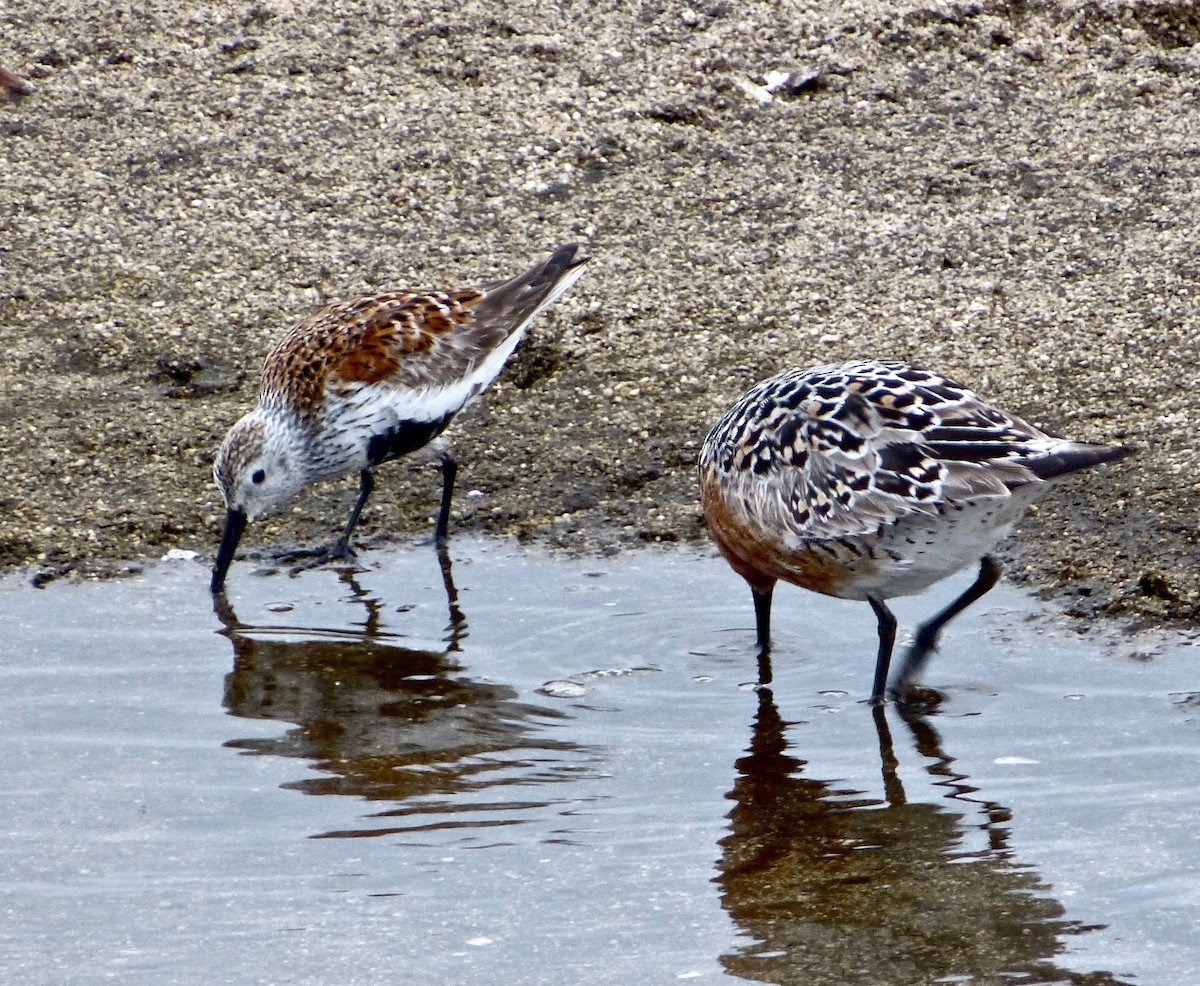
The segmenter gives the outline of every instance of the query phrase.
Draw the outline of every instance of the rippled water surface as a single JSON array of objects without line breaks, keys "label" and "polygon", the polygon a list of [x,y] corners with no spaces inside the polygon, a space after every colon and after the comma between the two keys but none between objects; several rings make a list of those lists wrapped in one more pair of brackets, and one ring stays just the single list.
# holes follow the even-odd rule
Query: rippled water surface
[{"label": "rippled water surface", "polygon": [[[0,583],[3,775],[0,859],[0,963],[6,983],[380,983],[643,984],[748,980],[782,983],[1189,983],[1200,969],[1200,695],[1193,644],[1185,635],[1127,635],[1108,625],[1081,629],[1004,585],[952,625],[925,678],[949,696],[940,713],[912,722],[867,708],[875,642],[871,610],[783,588],[776,595],[775,685],[756,692],[750,594],[717,558],[692,551],[647,551],[612,559],[571,560],[498,542],[454,540],[452,606],[434,550],[422,546],[363,555],[361,572],[311,571],[296,578],[235,564],[227,604],[214,608],[201,563],[162,563],[121,582],[34,588],[14,577]],[[907,628],[962,588],[961,581],[896,609]]]}]

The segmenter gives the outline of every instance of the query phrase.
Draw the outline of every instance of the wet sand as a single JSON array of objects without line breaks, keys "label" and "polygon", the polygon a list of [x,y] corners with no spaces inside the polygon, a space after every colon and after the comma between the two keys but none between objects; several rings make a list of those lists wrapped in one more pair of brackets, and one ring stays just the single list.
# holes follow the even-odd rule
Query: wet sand
[{"label": "wet sand", "polygon": [[[693,476],[697,446],[721,409],[753,382],[781,368],[867,357],[903,358],[957,377],[999,405],[1061,434],[1135,447],[1135,457],[1063,484],[1006,548],[1010,577],[1055,589],[1068,610],[1192,618],[1197,614],[1198,412],[1188,384],[1199,362],[1195,193],[1200,170],[1200,20],[1190,3],[601,3],[345,3],[163,4],[139,15],[52,0],[0,15],[0,63],[37,86],[31,97],[0,105],[0,462],[0,564],[31,567],[39,578],[108,574],[173,548],[212,553],[224,514],[209,469],[223,432],[253,403],[261,361],[273,340],[322,302],[378,290],[482,282],[521,270],[558,243],[580,239],[594,257],[589,274],[538,325],[500,381],[453,425],[448,437],[462,467],[452,529],[506,534],[578,551],[615,551],[648,542],[703,539]],[[440,481],[430,465],[384,466],[361,531],[366,544],[431,530]],[[356,490],[353,481],[308,491],[289,514],[250,528],[247,549],[324,541],[344,522]]]}]

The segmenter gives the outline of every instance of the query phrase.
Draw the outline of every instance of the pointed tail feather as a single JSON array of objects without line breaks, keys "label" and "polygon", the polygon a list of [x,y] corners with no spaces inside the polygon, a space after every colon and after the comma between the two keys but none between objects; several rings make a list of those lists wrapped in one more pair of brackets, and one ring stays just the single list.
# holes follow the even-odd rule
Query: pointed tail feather
[{"label": "pointed tail feather", "polygon": [[572,244],[560,248],[547,260],[513,279],[480,289],[483,296],[473,307],[474,320],[460,328],[452,338],[465,354],[458,373],[422,387],[408,410],[414,421],[438,421],[443,425],[469,401],[484,390],[499,373],[519,343],[529,322],[568,289],[582,273],[589,257],[576,258],[577,246]]},{"label": "pointed tail feather", "polygon": [[1022,463],[1040,479],[1047,480],[1073,472],[1109,462],[1115,462],[1129,455],[1133,450],[1126,447],[1100,445],[1070,442],[1062,444],[1051,453],[1039,458],[1026,460]]},{"label": "pointed tail feather", "polygon": [[578,244],[568,244],[559,248],[544,262],[508,281],[488,286],[484,290],[485,297],[475,310],[476,319],[481,323],[503,326],[505,335],[519,334],[538,313],[558,299],[582,274],[589,257],[577,257]]}]

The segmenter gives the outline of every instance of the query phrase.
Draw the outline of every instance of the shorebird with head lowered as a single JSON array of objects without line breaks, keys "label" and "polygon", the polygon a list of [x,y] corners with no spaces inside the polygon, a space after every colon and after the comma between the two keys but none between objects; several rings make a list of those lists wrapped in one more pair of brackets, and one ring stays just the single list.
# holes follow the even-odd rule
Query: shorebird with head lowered
[{"label": "shorebird with head lowered", "polygon": [[[213,475],[227,506],[225,528],[212,573],[211,592],[220,592],[247,523],[279,509],[310,483],[358,473],[361,491],[342,535],[330,549],[317,553],[322,561],[350,554],[350,538],[374,484],[374,467],[415,451],[437,439],[458,412],[498,375],[534,317],[564,293],[582,274],[586,260],[571,243],[516,278],[486,286],[443,291],[402,291],[361,298],[327,306],[303,321],[273,348],[266,360],[258,406],[232,427],[217,454]],[[457,463],[441,449],[443,487],[435,537],[440,546],[446,538]]]},{"label": "shorebird with head lowered", "polygon": [[[1121,458],[1126,449],[1060,439],[986,404],[967,388],[938,374],[896,362],[863,361],[781,373],[756,385],[726,411],[705,440],[699,462],[701,500],[711,536],[731,566],[751,587],[756,617],[760,684],[770,683],[770,616],[774,586],[780,580],[831,596],[868,602],[876,614],[879,638],[872,701],[911,700],[917,695],[916,678],[949,621],[996,585],[1002,569],[989,552],[1033,502],[1060,476]],[[977,580],[945,609],[919,627],[892,689],[886,688],[897,623],[885,600],[918,592],[973,563],[980,565]]]}]

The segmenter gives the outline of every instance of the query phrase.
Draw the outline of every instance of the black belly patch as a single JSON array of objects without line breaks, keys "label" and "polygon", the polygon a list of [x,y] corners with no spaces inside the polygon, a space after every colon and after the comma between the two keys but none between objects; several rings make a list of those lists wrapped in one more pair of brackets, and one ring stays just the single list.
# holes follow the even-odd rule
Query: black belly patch
[{"label": "black belly patch", "polygon": [[423,447],[443,432],[454,416],[452,413],[434,421],[403,421],[386,431],[373,435],[367,444],[367,453],[368,465],[372,467],[410,453]]}]

